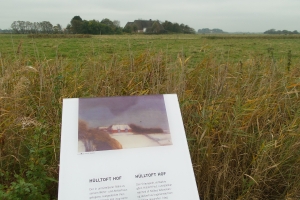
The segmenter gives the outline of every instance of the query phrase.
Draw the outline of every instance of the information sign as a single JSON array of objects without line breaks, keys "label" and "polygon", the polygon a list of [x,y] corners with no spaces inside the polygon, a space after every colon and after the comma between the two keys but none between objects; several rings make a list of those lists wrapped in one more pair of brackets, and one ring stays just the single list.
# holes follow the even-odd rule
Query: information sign
[{"label": "information sign", "polygon": [[95,98],[82,98],[64,99],[63,104],[59,183],[58,200],[88,200],[92,199],[103,200],[177,200],[181,199],[192,200],[199,200],[197,189],[181,115],[177,97],[174,93],[164,95],[134,96]]}]

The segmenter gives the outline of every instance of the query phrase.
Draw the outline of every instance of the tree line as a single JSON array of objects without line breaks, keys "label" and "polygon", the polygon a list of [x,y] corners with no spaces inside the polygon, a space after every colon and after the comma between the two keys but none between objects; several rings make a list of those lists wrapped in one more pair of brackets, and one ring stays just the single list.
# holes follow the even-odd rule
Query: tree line
[{"label": "tree line", "polygon": [[[153,33],[157,34],[175,33],[194,34],[195,32],[195,30],[187,25],[183,24],[184,23],[179,24],[177,23],[173,23],[169,21],[161,22],[157,20],[152,24],[152,26],[147,28],[145,33],[149,34]],[[136,24],[132,24],[134,25],[126,26],[124,27],[123,32],[130,33],[134,33],[138,31],[138,26],[137,28]]]},{"label": "tree line", "polygon": [[28,34],[43,33],[47,34],[56,33],[63,33],[63,30],[60,24],[58,24],[54,26],[48,21],[37,22],[21,21],[14,21],[11,25],[12,32],[18,34]]},{"label": "tree line", "polygon": [[216,29],[203,28],[202,29],[198,29],[198,33],[204,34],[215,33],[213,34],[227,33],[222,30],[223,29],[214,28]]},{"label": "tree line", "polygon": [[[71,24],[68,24],[67,28],[68,32],[79,34],[114,34],[131,33],[135,33],[139,30],[137,30],[137,26],[133,25],[134,26],[127,26],[123,28],[120,27],[120,21],[116,20],[112,21],[111,20],[106,18],[101,21],[95,20],[82,20],[80,16],[76,16],[71,20]],[[195,33],[195,30],[187,25],[183,24],[174,23],[167,21],[160,23],[164,30],[160,30],[158,24],[154,23],[152,27],[147,30],[158,30],[160,31],[153,31],[154,34],[155,33],[183,33],[188,34]],[[146,32],[148,33],[153,32],[151,31]]]},{"label": "tree line", "polygon": [[[79,16],[74,16],[69,23],[66,28],[62,28],[60,24],[53,25],[48,21],[37,22],[21,21],[14,21],[11,25],[11,31],[16,34],[53,34],[57,33],[60,34],[64,33],[71,34],[91,34],[96,35],[103,34],[107,35],[112,34],[133,33],[137,33],[137,27],[123,27],[125,28],[120,27],[120,21],[116,20],[111,20],[107,18],[100,21],[94,19],[92,20],[84,20]],[[169,21],[160,22],[160,24],[164,30],[157,31],[152,33],[177,33],[194,34],[195,30],[187,25],[183,24],[173,23]],[[158,25],[154,24],[157,26],[153,27],[152,26],[153,30],[157,29]]]},{"label": "tree line", "polygon": [[183,24],[184,23],[179,24],[177,23],[173,23],[169,21],[166,21],[162,23],[163,28],[164,28],[167,33],[179,33],[190,34],[194,34],[195,32],[195,30],[187,25]]},{"label": "tree line", "polygon": [[70,24],[68,24],[66,29],[67,33],[80,34],[94,34],[92,35],[105,34],[107,35],[112,34],[122,34],[122,30],[123,30],[120,26],[120,21],[116,20],[112,21],[110,19],[106,18],[100,21],[94,19],[92,20],[84,20],[79,16],[74,16],[71,21]]},{"label": "tree line", "polygon": [[296,30],[293,31],[283,30],[270,29],[270,30],[265,31],[264,34],[298,34],[300,33]]}]

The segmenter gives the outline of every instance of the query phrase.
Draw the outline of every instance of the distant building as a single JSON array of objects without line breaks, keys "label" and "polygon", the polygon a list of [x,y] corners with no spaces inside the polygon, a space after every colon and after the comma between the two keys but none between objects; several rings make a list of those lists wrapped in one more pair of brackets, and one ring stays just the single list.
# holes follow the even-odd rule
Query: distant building
[{"label": "distant building", "polygon": [[127,132],[132,132],[132,130],[129,125],[125,124],[116,124],[118,125],[113,125],[109,126],[107,130],[111,133],[117,133],[124,132],[122,133]]},{"label": "distant building", "polygon": [[136,20],[133,22],[128,22],[125,26],[124,28],[126,29],[131,28],[131,29],[133,32],[144,33],[159,33],[165,30],[158,20],[154,20],[153,22],[150,18],[150,20]]},{"label": "distant building", "polygon": [[107,131],[108,129],[108,127],[98,127],[99,130]]}]

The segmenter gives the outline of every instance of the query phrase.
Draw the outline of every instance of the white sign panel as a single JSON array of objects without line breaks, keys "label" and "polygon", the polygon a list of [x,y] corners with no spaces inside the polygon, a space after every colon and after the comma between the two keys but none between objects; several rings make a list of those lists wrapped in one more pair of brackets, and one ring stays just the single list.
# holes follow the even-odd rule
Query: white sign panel
[{"label": "white sign panel", "polygon": [[87,98],[64,99],[63,106],[60,163],[59,186],[58,200],[88,200],[92,199],[103,200],[177,200],[181,199],[192,200],[199,200],[199,198],[191,161],[177,97],[174,93],[166,95],[132,96],[121,97]]}]

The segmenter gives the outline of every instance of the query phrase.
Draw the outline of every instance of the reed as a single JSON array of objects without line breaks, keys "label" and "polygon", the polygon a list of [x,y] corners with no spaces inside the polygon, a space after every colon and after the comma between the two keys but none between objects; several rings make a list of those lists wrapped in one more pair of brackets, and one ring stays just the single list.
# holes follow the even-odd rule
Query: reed
[{"label": "reed", "polygon": [[299,84],[300,66],[296,62],[287,69],[286,62],[275,62],[267,53],[258,57],[251,56],[241,63],[228,60],[217,60],[215,51],[207,53],[204,59],[196,63],[183,53],[178,53],[176,57],[169,55],[167,51],[148,49],[138,54],[131,54],[127,57],[121,57],[117,54],[111,54],[109,59],[98,56],[91,56],[81,60],[73,60],[57,56],[55,59],[40,58],[30,59],[22,54],[22,46],[19,53],[12,57],[0,57],[1,70],[0,81],[0,199],[57,199],[62,98],[97,97],[124,95],[140,95],[174,93],[178,94],[200,197],[206,199],[300,199],[300,113]]}]

